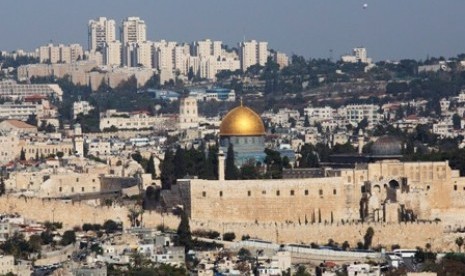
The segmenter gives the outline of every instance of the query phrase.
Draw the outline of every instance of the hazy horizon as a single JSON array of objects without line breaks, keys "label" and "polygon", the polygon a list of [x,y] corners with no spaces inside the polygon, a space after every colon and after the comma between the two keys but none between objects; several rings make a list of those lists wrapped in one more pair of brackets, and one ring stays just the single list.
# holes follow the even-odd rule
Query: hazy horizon
[{"label": "hazy horizon", "polygon": [[[289,54],[293,53],[307,57],[329,57],[331,48],[335,59],[346,53],[350,53],[352,48],[362,46],[367,47],[369,56],[376,60],[387,59],[397,60],[404,58],[425,59],[428,55],[450,57],[465,52],[465,35],[462,28],[463,12],[465,8],[465,0],[452,0],[445,2],[434,0],[416,1],[412,0],[370,1],[347,0],[343,1],[303,0],[295,0],[290,3],[274,0],[234,1],[212,0],[176,0],[155,2],[148,0],[129,1],[125,0],[102,0],[96,1],[86,0],[70,2],[61,0],[3,0],[0,12],[0,49],[9,51],[20,49],[30,51],[51,41],[55,43],[79,43],[87,50],[87,25],[89,20],[102,16],[113,19],[120,25],[123,18],[130,16],[138,16],[145,20],[147,27],[147,38],[152,41],[164,39],[180,42],[190,42],[207,38],[219,40],[232,47],[245,38],[268,41],[269,47]],[[369,4],[367,9],[362,8],[364,3]]]}]

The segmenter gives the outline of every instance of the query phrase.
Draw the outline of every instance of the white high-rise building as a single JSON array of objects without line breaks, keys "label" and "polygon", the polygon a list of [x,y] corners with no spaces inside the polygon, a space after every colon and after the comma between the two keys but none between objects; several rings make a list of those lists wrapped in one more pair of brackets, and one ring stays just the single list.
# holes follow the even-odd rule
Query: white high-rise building
[{"label": "white high-rise building", "polygon": [[138,66],[142,66],[147,68],[151,68],[153,67],[152,56],[152,47],[153,43],[148,41],[143,41],[145,42],[138,42],[134,50],[135,52],[134,57],[135,55],[135,65]]},{"label": "white high-rise building", "polygon": [[122,43],[125,47],[127,43],[135,43],[144,42],[147,40],[146,37],[146,26],[145,21],[141,19],[138,17],[129,17],[124,20],[123,21],[121,29],[121,37]]},{"label": "white high-rise building", "polygon": [[58,45],[48,44],[49,45],[39,47],[39,59],[41,63],[72,63],[84,57],[84,53],[81,45],[77,44],[72,44],[67,46],[62,44]]},{"label": "white high-rise building", "polygon": [[[137,17],[129,17],[124,19],[122,24],[121,31],[121,38],[123,47],[122,52],[122,65],[130,67],[135,67],[139,64],[138,59],[138,44],[146,42],[146,26],[145,21]],[[146,47],[142,46],[143,48],[140,52],[146,49]]]},{"label": "white high-rise building", "polygon": [[221,55],[222,47],[222,42],[220,41],[212,41],[209,39],[205,39],[207,40],[197,41],[193,43],[193,53],[195,56],[202,57],[207,57],[211,56],[218,57]]},{"label": "white high-rise building", "polygon": [[108,19],[105,17],[100,17],[95,20],[90,20],[88,24],[88,46],[90,51],[95,51],[104,47],[105,43],[109,43],[116,40],[116,25],[114,20]]},{"label": "white high-rise building", "polygon": [[239,44],[239,53],[241,64],[241,68],[244,72],[251,66],[258,64],[264,66],[266,63],[268,55],[268,42],[258,42],[254,40],[246,41]]},{"label": "white high-rise building", "polygon": [[119,41],[113,41],[111,42],[105,43],[104,47],[103,48],[103,54],[104,64],[110,66],[120,66],[121,64],[121,42]]}]

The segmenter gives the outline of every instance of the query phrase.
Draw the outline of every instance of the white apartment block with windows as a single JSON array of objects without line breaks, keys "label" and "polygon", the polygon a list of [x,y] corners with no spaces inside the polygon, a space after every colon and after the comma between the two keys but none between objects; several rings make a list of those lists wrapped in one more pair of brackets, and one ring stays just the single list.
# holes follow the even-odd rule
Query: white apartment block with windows
[{"label": "white apartment block with windows", "polygon": [[119,41],[112,41],[110,42],[106,42],[103,47],[103,64],[109,66],[113,67],[114,66],[120,66],[121,64],[121,42]]},{"label": "white apartment block with windows", "polygon": [[[123,20],[121,29],[122,51],[122,62],[123,66],[133,67],[137,67],[137,65],[143,63],[139,63],[138,56],[138,47],[143,43],[147,41],[146,32],[146,26],[145,21],[137,17],[129,17]],[[139,56],[145,60],[139,60],[147,64],[146,53],[143,54]],[[140,46],[144,49],[140,49],[139,52],[143,52],[148,46]],[[151,68],[151,60],[149,68]],[[147,55],[151,57],[151,54]]]},{"label": "white apartment block with windows", "polygon": [[205,39],[207,40],[197,41],[193,43],[193,54],[194,56],[203,57],[208,57],[212,56],[217,57],[221,56],[222,52],[222,42],[220,41],[212,41],[209,39]]},{"label": "white apartment block with windows", "polygon": [[134,129],[138,130],[143,129],[151,129],[162,124],[165,120],[165,118],[160,116],[150,116],[143,112],[136,112],[132,113],[122,112],[118,112],[115,110],[108,110],[104,113],[100,113],[100,122],[99,126],[101,131],[104,131],[113,127],[120,130],[129,129]]},{"label": "white apartment block with windows", "polygon": [[268,55],[268,42],[258,42],[254,40],[249,41],[245,41],[239,44],[239,54],[241,62],[241,68],[244,72],[251,66],[258,64],[264,66],[266,63]]},{"label": "white apartment block with windows", "polygon": [[345,55],[341,56],[341,60],[344,62],[349,63],[356,63],[358,62],[370,64],[372,63],[372,59],[370,58],[368,58],[367,49],[362,47],[358,47],[353,49],[353,54],[351,55]]},{"label": "white apartment block with windows", "polygon": [[116,41],[116,25],[114,20],[108,19],[104,17],[100,17],[95,20],[90,20],[88,24],[88,43],[89,51],[96,51],[104,47],[108,43]]},{"label": "white apartment block with windows", "polygon": [[144,42],[147,40],[146,33],[146,26],[145,21],[141,19],[138,17],[129,17],[125,19],[124,19],[122,24],[121,31],[121,37],[122,43],[125,47],[127,43],[133,43]]},{"label": "white apartment block with windows", "polygon": [[49,45],[39,47],[39,61],[42,63],[72,63],[84,58],[84,52],[82,46],[78,44],[71,44],[67,46],[61,44],[59,45],[47,44]]},{"label": "white apartment block with windows", "polygon": [[77,115],[80,114],[86,115],[89,114],[90,111],[94,109],[94,107],[87,101],[78,101],[73,103],[73,119],[76,119]]},{"label": "white apartment block with windows", "polygon": [[61,100],[62,98],[63,92],[58,84],[19,84],[12,80],[4,80],[0,82],[0,98],[9,98],[13,100],[22,99],[29,96],[35,96],[37,95],[49,97],[55,97]]},{"label": "white apartment block with windows", "polygon": [[152,56],[152,47],[153,43],[148,41],[143,41],[145,42],[140,42],[136,43],[134,51],[134,54],[135,64],[137,67],[141,65],[142,66],[147,68],[151,68],[153,67]]},{"label": "white apartment block with windows", "polygon": [[272,55],[273,61],[277,63],[279,65],[280,69],[284,69],[283,68],[288,66],[289,64],[289,58],[286,54],[281,52],[275,51]]},{"label": "white apartment block with windows", "polygon": [[379,113],[380,108],[376,105],[370,104],[355,104],[353,105],[349,105],[342,107],[337,110],[337,113],[346,120],[353,123],[360,123],[365,117],[370,125],[379,123],[379,121],[383,119],[383,115]]},{"label": "white apartment block with windows", "polygon": [[325,120],[329,120],[333,119],[335,111],[336,110],[328,106],[324,106],[326,107],[310,107],[304,108],[304,113],[308,118],[310,123],[320,122]]}]

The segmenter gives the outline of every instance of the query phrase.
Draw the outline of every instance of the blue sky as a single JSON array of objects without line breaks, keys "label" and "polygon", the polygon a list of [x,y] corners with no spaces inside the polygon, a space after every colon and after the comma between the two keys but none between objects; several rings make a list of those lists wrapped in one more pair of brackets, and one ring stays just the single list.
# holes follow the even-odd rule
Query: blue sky
[{"label": "blue sky", "polygon": [[[0,0],[0,50],[22,49],[31,50],[52,40],[55,43],[80,43],[87,49],[87,23],[89,19],[104,16],[115,19],[119,25],[124,17],[139,16],[147,22],[149,40],[164,39],[189,42],[206,38],[224,41],[228,45],[233,46],[244,38],[269,41],[270,47],[290,54],[294,53],[308,57],[328,57],[331,48],[336,58],[357,46],[366,46],[370,55],[376,60],[410,58],[424,59],[428,56],[454,56],[465,51],[465,0],[459,0],[268,0],[94,0]],[[367,9],[361,8],[365,2],[369,5]]]}]

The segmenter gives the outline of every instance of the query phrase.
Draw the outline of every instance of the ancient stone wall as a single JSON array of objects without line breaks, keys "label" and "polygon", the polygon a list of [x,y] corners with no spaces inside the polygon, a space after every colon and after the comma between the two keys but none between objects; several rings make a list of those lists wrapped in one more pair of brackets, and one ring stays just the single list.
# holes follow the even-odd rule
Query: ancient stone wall
[{"label": "ancient stone wall", "polygon": [[[103,224],[104,221],[111,219],[111,220],[123,222],[123,227],[130,227],[130,222],[128,216],[129,213],[127,208],[120,206],[104,207],[96,206],[91,206],[84,203],[77,203],[65,202],[57,200],[45,200],[34,198],[17,197],[9,196],[4,196],[0,198],[0,213],[18,213],[27,218],[35,220],[39,222],[49,221],[62,222],[65,229],[71,228],[75,226],[81,226],[85,223],[96,223]],[[142,221],[146,227],[155,227],[158,225],[163,224],[169,228],[176,229],[179,223],[179,219],[174,216],[166,214],[161,214],[154,212],[145,212],[142,216]]]},{"label": "ancient stone wall", "polygon": [[220,221],[231,222],[272,222],[276,221],[283,222],[287,221],[296,222],[324,222],[339,221],[343,218],[359,218],[358,209],[360,197],[348,203],[345,193],[345,185],[340,177],[328,177],[326,178],[292,179],[282,180],[258,180],[236,181],[219,181],[193,180],[189,183],[179,183],[180,189],[186,193],[184,185],[190,185],[190,204],[184,204],[192,220],[209,220],[214,218]]},{"label": "ancient stone wall", "polygon": [[290,224],[282,223],[232,223],[204,222],[192,221],[190,226],[192,230],[199,229],[208,229],[217,231],[221,233],[234,232],[238,240],[245,235],[282,244],[291,243],[303,243],[308,245],[313,242],[323,245],[327,244],[329,239],[332,239],[340,244],[347,240],[350,244],[352,248],[356,247],[357,242],[362,242],[368,227],[372,227],[375,233],[372,242],[372,246],[382,245],[387,246],[389,250],[393,244],[397,244],[404,248],[415,248],[418,246],[425,248],[425,243],[430,243],[434,249],[440,249],[444,248],[457,249],[453,242],[448,241],[443,224],[434,222],[430,223],[370,224],[355,223],[315,224],[302,224],[294,223]]}]

